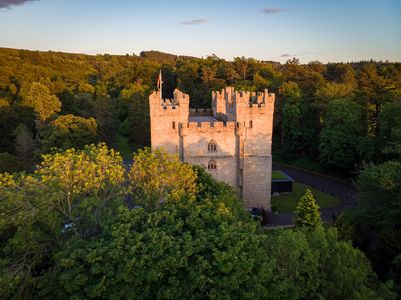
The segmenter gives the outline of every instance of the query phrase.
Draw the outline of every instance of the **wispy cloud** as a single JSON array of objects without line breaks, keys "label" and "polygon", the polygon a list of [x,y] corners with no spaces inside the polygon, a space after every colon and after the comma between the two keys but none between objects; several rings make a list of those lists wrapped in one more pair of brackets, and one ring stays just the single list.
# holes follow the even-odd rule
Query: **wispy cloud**
[{"label": "wispy cloud", "polygon": [[30,2],[39,1],[37,0],[0,0],[0,9],[9,9],[13,6],[23,5],[24,4]]},{"label": "wispy cloud", "polygon": [[282,57],[290,57],[293,55],[286,53],[285,53],[280,56]]},{"label": "wispy cloud", "polygon": [[262,11],[262,12],[266,14],[274,14],[281,13],[289,11],[289,9],[281,8],[264,8],[260,10]]},{"label": "wispy cloud", "polygon": [[209,20],[200,18],[199,19],[195,19],[187,21],[181,22],[182,25],[197,25],[202,24],[207,22]]}]

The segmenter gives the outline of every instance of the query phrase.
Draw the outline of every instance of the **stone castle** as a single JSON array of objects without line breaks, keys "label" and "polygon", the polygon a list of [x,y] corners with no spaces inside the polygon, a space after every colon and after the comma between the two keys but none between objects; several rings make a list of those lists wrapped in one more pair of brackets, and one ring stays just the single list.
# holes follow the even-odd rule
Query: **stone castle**
[{"label": "stone castle", "polygon": [[189,109],[190,97],[176,88],[173,99],[162,99],[160,90],[152,93],[149,98],[151,131],[151,147],[162,147],[169,153],[178,155],[182,161],[203,166],[217,180],[225,182],[236,189],[247,208],[257,207],[271,210],[271,182],[272,160],[271,151],[273,118],[275,95],[266,90],[262,93],[236,92],[233,87],[228,87],[219,92],[212,92],[212,109]]}]

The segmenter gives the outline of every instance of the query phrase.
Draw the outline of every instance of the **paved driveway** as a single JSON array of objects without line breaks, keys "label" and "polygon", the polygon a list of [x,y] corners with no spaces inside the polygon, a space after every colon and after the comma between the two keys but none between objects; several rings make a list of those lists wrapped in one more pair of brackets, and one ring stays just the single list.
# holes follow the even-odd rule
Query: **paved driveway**
[{"label": "paved driveway", "polygon": [[[333,217],[336,218],[342,212],[344,208],[356,207],[357,191],[355,186],[351,183],[338,179],[313,172],[289,166],[276,163],[273,163],[273,170],[280,170],[286,173],[296,181],[310,186],[332,195],[340,199],[341,203],[338,207],[330,208],[320,209],[322,219],[326,222],[333,222]],[[268,215],[268,221],[271,226],[284,226],[293,224],[294,214],[292,213],[286,213],[276,214],[272,213]]]}]

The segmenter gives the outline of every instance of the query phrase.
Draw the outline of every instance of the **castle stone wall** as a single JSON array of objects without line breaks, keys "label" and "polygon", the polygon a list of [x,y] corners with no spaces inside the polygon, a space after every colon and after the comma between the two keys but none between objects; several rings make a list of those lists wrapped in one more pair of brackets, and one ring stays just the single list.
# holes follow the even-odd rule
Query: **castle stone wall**
[{"label": "castle stone wall", "polygon": [[[160,99],[160,94],[156,91],[149,97],[151,121],[151,137],[152,147],[162,147],[170,153],[178,155],[183,161],[204,166],[209,173],[217,180],[225,182],[234,187],[242,198],[246,207],[261,207],[270,210],[271,206],[270,199],[272,162],[271,151],[274,104],[274,95],[265,90],[263,93],[235,92],[233,88],[228,87],[220,92],[212,92],[212,109],[189,109],[189,96],[184,94],[177,90],[174,93],[174,99]],[[208,145],[215,142],[216,150],[210,151]],[[212,160],[216,165],[212,170],[207,168]]]}]

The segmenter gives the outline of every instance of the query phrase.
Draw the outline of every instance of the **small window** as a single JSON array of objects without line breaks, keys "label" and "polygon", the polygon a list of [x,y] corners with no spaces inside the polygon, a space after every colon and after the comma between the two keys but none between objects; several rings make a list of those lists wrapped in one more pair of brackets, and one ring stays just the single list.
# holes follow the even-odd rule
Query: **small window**
[{"label": "small window", "polygon": [[253,121],[249,121],[249,127],[252,128],[253,126]]},{"label": "small window", "polygon": [[208,164],[208,170],[217,170],[217,165],[215,160],[213,159],[211,159]]},{"label": "small window", "polygon": [[172,124],[172,128],[175,129],[175,121],[173,121]]},{"label": "small window", "polygon": [[215,140],[211,140],[208,145],[208,150],[209,152],[213,152],[217,151],[217,146],[215,142],[213,141]]}]

